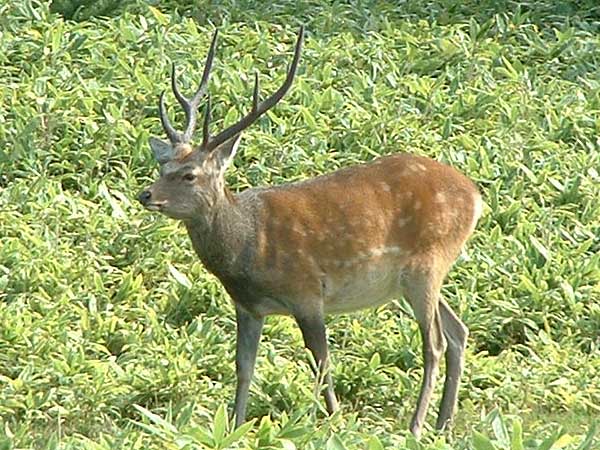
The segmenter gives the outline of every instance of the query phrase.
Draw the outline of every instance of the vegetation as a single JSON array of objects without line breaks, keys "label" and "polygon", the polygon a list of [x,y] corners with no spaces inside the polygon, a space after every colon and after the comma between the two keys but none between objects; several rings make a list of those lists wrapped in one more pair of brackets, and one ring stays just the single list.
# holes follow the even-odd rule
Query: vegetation
[{"label": "vegetation", "polygon": [[[257,0],[128,2],[56,1],[52,4],[30,0],[0,3],[0,320],[0,449],[361,449],[592,450],[600,447],[594,429],[600,413],[600,47],[600,8],[596,1],[539,0],[293,1],[262,2]],[[197,81],[213,28],[219,25],[221,38],[211,84],[216,128],[234,121],[249,105],[253,70],[259,70],[265,93],[281,82],[298,25],[306,22],[308,36],[298,78],[289,96],[243,136],[243,147],[228,177],[233,189],[302,179],[385,154],[407,150],[447,161],[478,182],[487,204],[474,238],[448,278],[443,294],[472,330],[457,420],[452,433],[438,434],[429,429],[418,444],[406,431],[422,374],[418,329],[402,301],[375,310],[328,318],[334,374],[343,412],[327,418],[315,393],[310,364],[297,327],[287,318],[273,317],[267,321],[249,406],[250,424],[233,432],[226,417],[234,392],[234,312],[225,292],[194,256],[184,230],[175,222],[140,209],[134,196],[158,174],[147,143],[149,135],[163,135],[157,116],[157,95],[167,87],[170,62],[176,62],[188,93]]]}]

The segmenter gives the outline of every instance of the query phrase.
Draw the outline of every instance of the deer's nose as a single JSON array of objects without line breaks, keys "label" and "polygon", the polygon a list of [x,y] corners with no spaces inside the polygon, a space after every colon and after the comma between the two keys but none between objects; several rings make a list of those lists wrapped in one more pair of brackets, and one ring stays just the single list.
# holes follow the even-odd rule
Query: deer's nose
[{"label": "deer's nose", "polygon": [[152,195],[151,191],[147,190],[143,190],[138,196],[138,199],[141,204],[144,205],[148,203],[152,196]]}]

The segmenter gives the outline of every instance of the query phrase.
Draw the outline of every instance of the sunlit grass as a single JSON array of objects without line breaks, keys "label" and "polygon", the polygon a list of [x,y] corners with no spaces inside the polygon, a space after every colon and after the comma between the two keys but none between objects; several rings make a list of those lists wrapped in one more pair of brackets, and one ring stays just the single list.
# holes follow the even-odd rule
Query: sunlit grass
[{"label": "sunlit grass", "polygon": [[[599,444],[592,434],[600,409],[600,81],[600,9],[594,1],[484,2],[456,1],[275,2],[267,9],[259,1],[165,1],[152,7],[140,2],[84,2],[76,14],[73,1],[55,2],[54,8],[77,22],[49,12],[46,4],[15,2],[0,7],[0,291],[0,448],[103,448],[456,449],[595,449]],[[214,24],[219,24],[221,39],[211,83],[216,128],[234,121],[250,104],[252,71],[260,70],[262,89],[267,93],[281,82],[298,25],[307,24],[307,39],[298,78],[289,96],[243,136],[242,149],[228,178],[234,190],[302,179],[385,154],[409,150],[451,163],[478,183],[486,201],[485,213],[464,255],[453,269],[442,292],[471,329],[465,374],[454,431],[442,436],[428,429],[419,445],[406,432],[418,389],[422,368],[418,330],[402,301],[376,310],[328,318],[336,387],[343,412],[328,419],[313,394],[313,378],[300,334],[292,320],[274,317],[267,320],[248,409],[255,424],[234,434],[224,417],[234,395],[234,311],[218,280],[206,272],[193,253],[184,230],[174,222],[141,210],[134,197],[157,173],[146,139],[162,133],[156,110],[158,93],[167,87],[170,61],[177,62],[186,91],[196,84]]]}]

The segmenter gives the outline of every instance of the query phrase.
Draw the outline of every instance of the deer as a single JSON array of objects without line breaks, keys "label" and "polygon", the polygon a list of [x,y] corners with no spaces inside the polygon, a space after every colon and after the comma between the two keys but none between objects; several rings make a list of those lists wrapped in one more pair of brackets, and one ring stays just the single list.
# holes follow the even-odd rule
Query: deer
[{"label": "deer", "polygon": [[[445,358],[445,377],[436,428],[442,430],[448,427],[456,410],[460,378],[463,371],[468,329],[441,295],[441,288],[447,274],[474,230],[482,211],[482,199],[476,184],[454,168],[430,158],[408,153],[397,153],[305,180],[272,186],[255,187],[234,193],[225,184],[225,173],[235,156],[244,130],[277,104],[290,89],[297,71],[305,34],[303,25],[298,32],[292,59],[283,84],[272,94],[262,101],[256,72],[250,111],[238,121],[215,135],[210,132],[211,102],[207,88],[216,48],[218,30],[214,31],[199,86],[190,99],[178,90],[175,63],[171,71],[171,90],[186,115],[184,132],[177,131],[168,120],[163,89],[158,102],[159,116],[168,141],[151,136],[149,144],[160,169],[160,177],[137,197],[146,210],[159,212],[184,224],[195,252],[207,270],[217,277],[234,303],[236,316],[236,389],[232,414],[237,428],[245,422],[250,386],[265,318],[272,315],[291,315],[300,329],[304,343],[314,358],[317,380],[321,380],[327,413],[332,414],[339,409],[332,380],[325,321],[325,315],[347,313],[369,307],[377,307],[402,296],[410,305],[422,336],[423,378],[409,429],[417,437],[421,435],[443,354]],[[192,145],[200,102],[205,97],[203,135],[200,145]]]}]

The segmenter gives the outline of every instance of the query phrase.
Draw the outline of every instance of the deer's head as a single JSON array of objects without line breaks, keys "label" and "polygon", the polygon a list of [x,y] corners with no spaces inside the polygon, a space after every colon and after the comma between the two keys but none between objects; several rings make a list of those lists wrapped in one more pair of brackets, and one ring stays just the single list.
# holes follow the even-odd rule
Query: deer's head
[{"label": "deer's head", "polygon": [[[176,131],[169,121],[167,115],[163,90],[159,102],[159,112],[161,121],[168,138],[168,142],[154,137],[150,139],[150,145],[154,155],[160,166],[160,178],[148,188],[139,194],[138,199],[147,210],[159,211],[172,218],[186,220],[207,214],[216,203],[225,197],[224,173],[235,155],[243,131],[282,99],[291,86],[295,75],[300,57],[304,33],[302,26],[297,37],[294,55],[284,83],[267,99],[260,101],[258,73],[255,77],[252,108],[249,113],[236,123],[214,136],[209,132],[210,116],[210,97],[206,92],[211,68],[214,57],[218,32],[215,31],[207,57],[200,85],[191,99],[186,98],[178,90],[174,64],[172,68],[171,83],[173,93],[185,112],[186,124],[184,133]],[[191,143],[197,120],[197,112],[200,101],[206,96],[202,143],[195,147]]]}]

